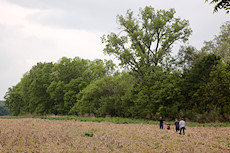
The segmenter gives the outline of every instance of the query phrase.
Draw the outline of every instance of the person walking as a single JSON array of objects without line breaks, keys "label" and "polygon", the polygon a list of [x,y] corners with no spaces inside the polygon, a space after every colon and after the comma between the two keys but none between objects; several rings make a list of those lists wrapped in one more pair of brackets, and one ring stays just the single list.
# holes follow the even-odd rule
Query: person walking
[{"label": "person walking", "polygon": [[180,133],[180,136],[183,130],[183,135],[185,135],[185,123],[184,118],[182,118],[179,123],[180,131],[179,135]]}]

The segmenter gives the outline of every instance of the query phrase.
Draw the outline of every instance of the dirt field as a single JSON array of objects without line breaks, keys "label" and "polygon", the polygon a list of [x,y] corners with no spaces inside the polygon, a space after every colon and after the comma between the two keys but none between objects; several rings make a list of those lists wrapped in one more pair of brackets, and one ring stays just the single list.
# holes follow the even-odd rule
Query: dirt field
[{"label": "dirt field", "polygon": [[62,121],[64,120],[53,120],[31,119],[0,119],[0,152],[37,152],[41,153],[44,152],[57,153],[61,152],[65,153],[76,152],[86,152],[84,153],[93,152],[136,152],[140,153],[159,152],[215,152],[230,152],[230,127],[187,127],[185,136],[177,134],[173,128],[170,130],[161,130],[155,125],[129,124],[100,123],[92,122],[80,122],[72,120]]}]

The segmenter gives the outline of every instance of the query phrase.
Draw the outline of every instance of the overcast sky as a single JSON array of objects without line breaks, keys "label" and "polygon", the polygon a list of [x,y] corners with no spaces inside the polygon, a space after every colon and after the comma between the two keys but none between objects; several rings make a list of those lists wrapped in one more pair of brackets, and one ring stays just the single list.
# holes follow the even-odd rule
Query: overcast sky
[{"label": "overcast sky", "polygon": [[[213,14],[213,5],[210,5],[203,0],[0,0],[0,100],[2,100],[9,87],[16,85],[25,73],[31,69],[38,62],[56,62],[63,57],[73,58],[77,56],[87,59],[93,60],[97,58],[102,59],[110,59],[110,57],[103,55],[103,45],[100,38],[103,34],[107,34],[111,32],[117,32],[119,27],[116,22],[116,15],[121,14],[125,14],[128,9],[132,10],[137,14],[140,8],[147,6],[151,6],[157,10],[175,8],[176,12],[176,17],[189,20],[193,33],[189,40],[189,44],[199,49],[202,47],[204,41],[212,40],[214,35],[218,35],[220,26],[225,22],[230,20],[230,14],[226,14],[224,10],[218,12]],[[178,50],[173,49],[175,53]]]}]

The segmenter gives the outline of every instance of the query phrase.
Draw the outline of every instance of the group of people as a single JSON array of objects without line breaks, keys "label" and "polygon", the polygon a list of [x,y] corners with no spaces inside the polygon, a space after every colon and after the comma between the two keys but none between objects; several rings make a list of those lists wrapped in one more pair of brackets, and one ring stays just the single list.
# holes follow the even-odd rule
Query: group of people
[{"label": "group of people", "polygon": [[[183,135],[185,135],[185,123],[184,118],[181,118],[180,122],[178,119],[175,119],[175,124],[174,122],[175,126],[176,132],[180,131],[179,134],[181,135],[183,131]],[[163,129],[163,125],[164,121],[162,117],[160,117],[159,122],[160,129]],[[170,123],[167,122],[167,130],[170,130]]]}]

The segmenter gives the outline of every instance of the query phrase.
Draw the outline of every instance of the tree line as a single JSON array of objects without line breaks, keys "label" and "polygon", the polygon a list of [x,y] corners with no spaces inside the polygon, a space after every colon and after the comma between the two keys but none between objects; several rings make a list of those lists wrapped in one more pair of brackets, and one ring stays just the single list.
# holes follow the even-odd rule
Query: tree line
[{"label": "tree line", "polygon": [[30,71],[25,74],[17,85],[10,87],[5,96],[6,104],[10,110],[12,115],[20,115],[28,113],[44,114],[75,115],[93,114],[97,117],[114,116],[132,118],[146,118],[157,119],[161,116],[170,119],[177,117],[184,117],[192,121],[204,122],[221,121],[230,121],[230,115],[230,23],[227,22],[221,26],[219,35],[215,36],[213,40],[204,42],[204,46],[199,50],[192,46],[188,45],[181,46],[177,54],[173,57],[172,52],[173,45],[177,42],[187,42],[192,31],[189,25],[189,21],[175,17],[175,10],[156,10],[151,7],[142,8],[136,18],[133,11],[128,10],[124,17],[123,15],[117,15],[117,20],[121,30],[119,33],[112,33],[102,36],[102,43],[105,43],[104,53],[108,55],[112,56],[120,61],[119,68],[110,60],[105,60],[97,59],[92,61],[76,57],[72,59],[64,57],[56,63],[37,63]]}]

